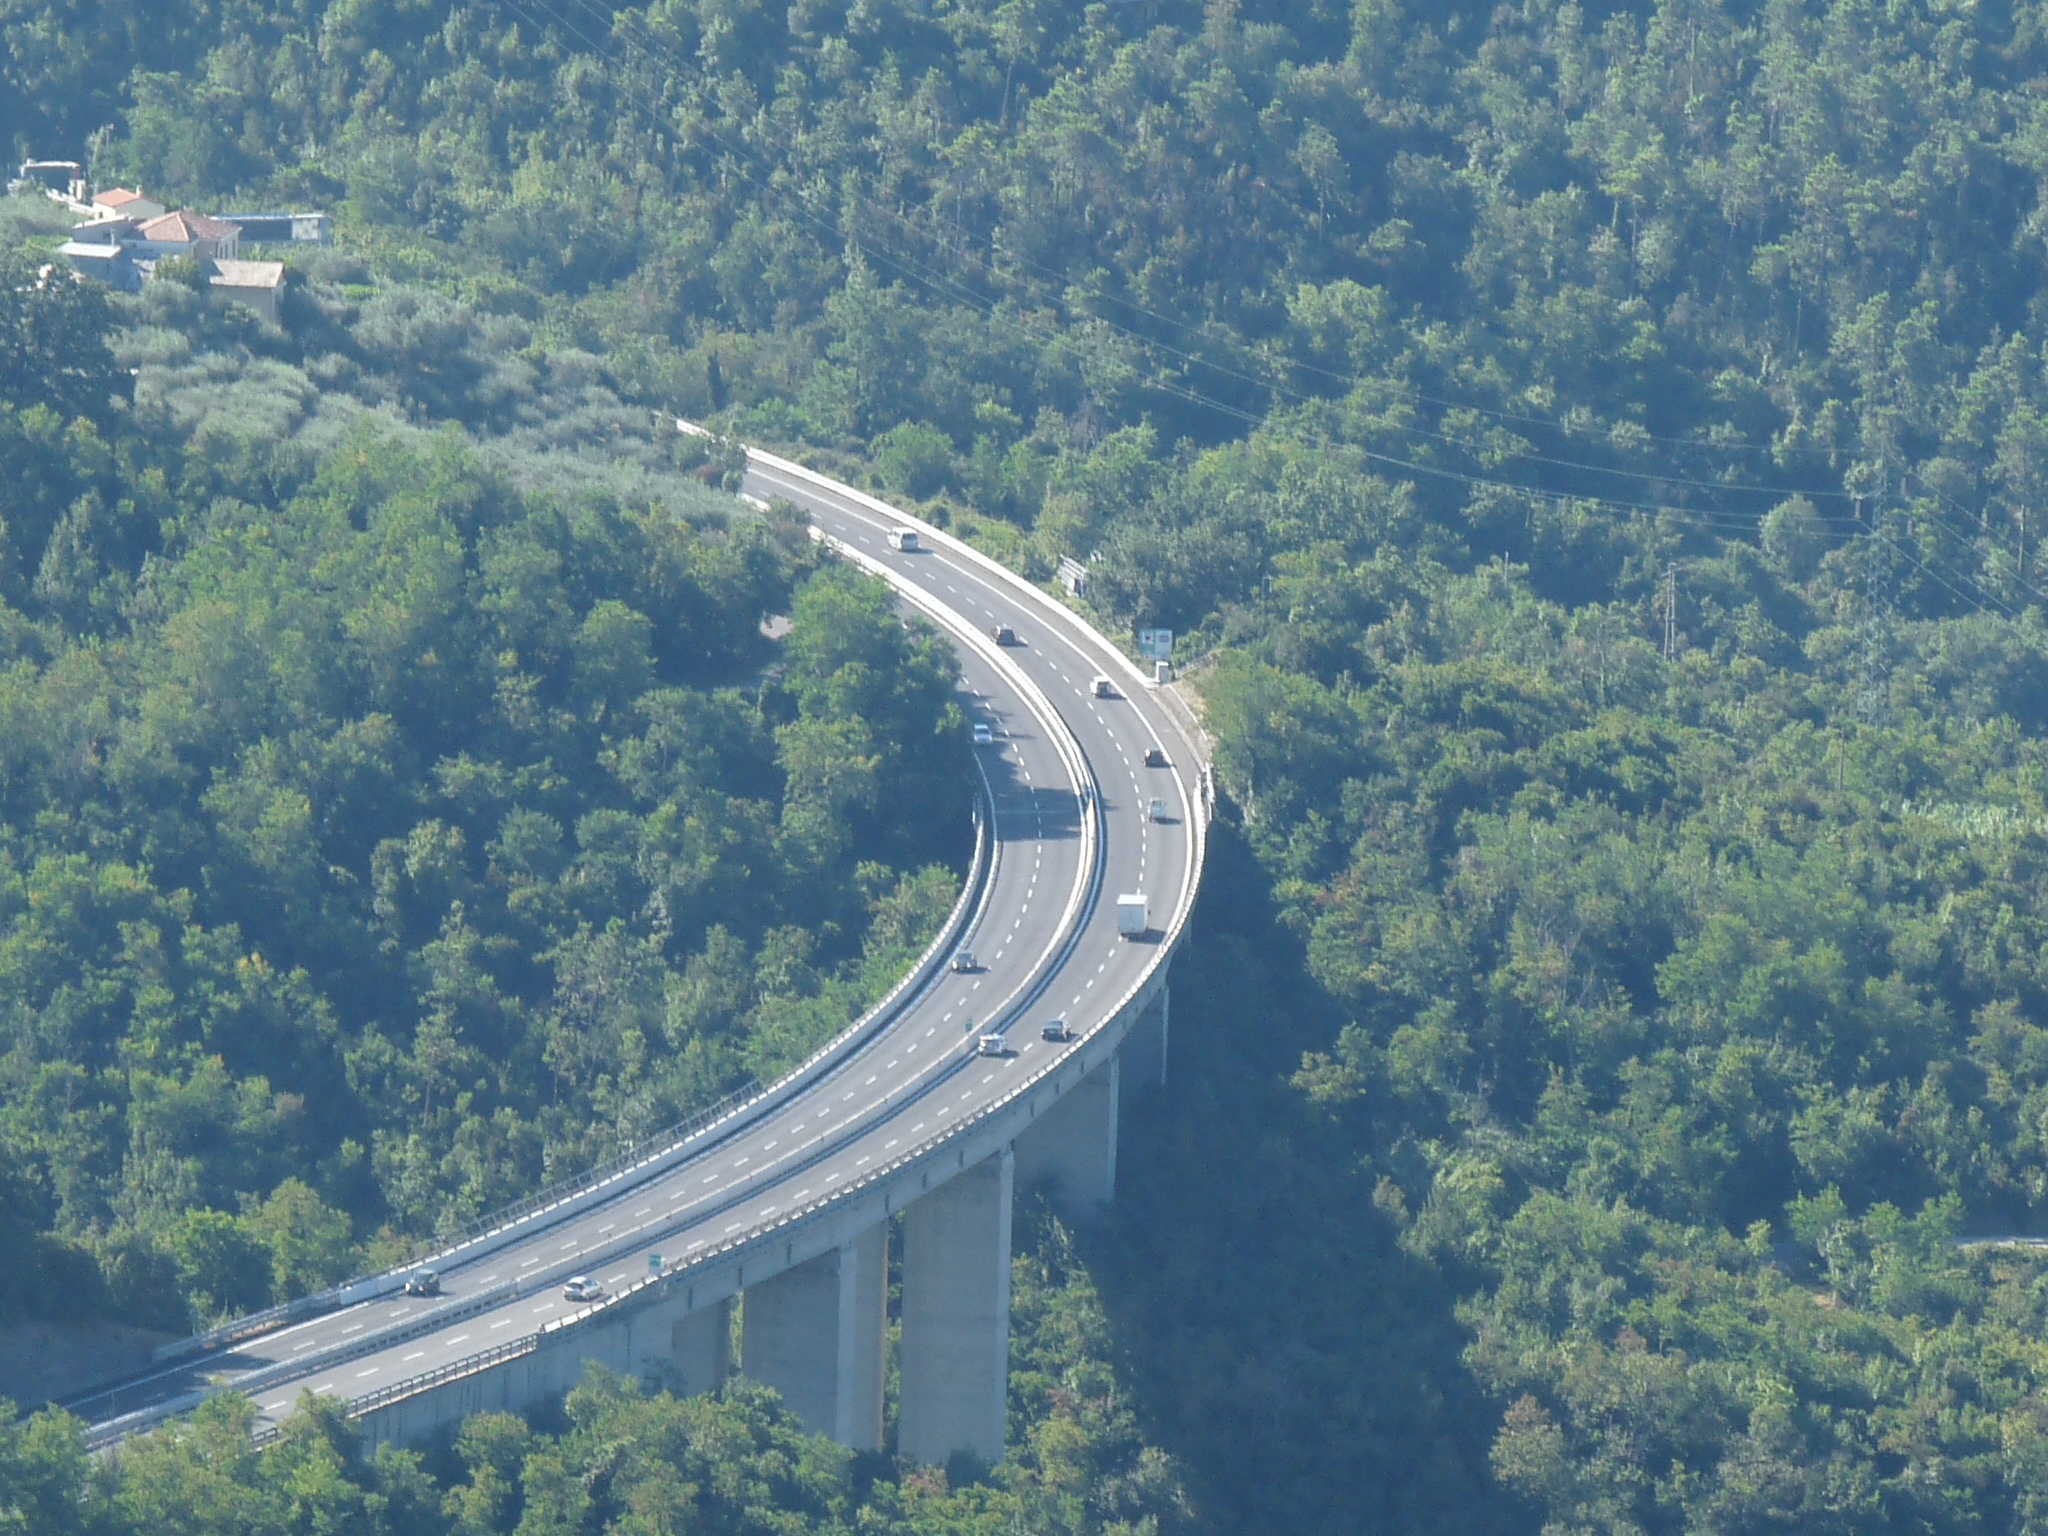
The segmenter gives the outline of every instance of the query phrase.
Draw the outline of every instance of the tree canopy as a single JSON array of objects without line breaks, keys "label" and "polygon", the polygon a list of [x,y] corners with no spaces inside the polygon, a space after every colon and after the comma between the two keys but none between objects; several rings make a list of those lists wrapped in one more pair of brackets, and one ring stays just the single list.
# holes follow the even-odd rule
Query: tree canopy
[{"label": "tree canopy", "polygon": [[[883,951],[943,903],[942,849],[905,841],[870,792],[947,729],[932,649],[776,525],[702,502],[703,463],[639,412],[682,411],[869,479],[1042,581],[1071,558],[1106,630],[1169,626],[1214,736],[1223,808],[1203,907],[1178,973],[1174,1086],[1127,1120],[1121,1212],[1071,1250],[1101,1297],[1107,1368],[1179,1491],[1087,1518],[1194,1529],[1400,1529],[2032,1531],[2044,1516],[2041,1232],[2048,1203],[2042,516],[2048,480],[2041,5],[1841,0],[1214,1],[718,0],[58,5],[0,5],[0,133],[178,200],[333,208],[339,249],[301,258],[284,326],[229,322],[171,283],[120,303],[18,274],[0,344],[49,375],[0,369],[10,729],[0,733],[11,1021],[0,1208],[42,1255],[211,1309],[381,1223],[410,1234],[736,1079],[845,1013]],[[744,1392],[722,1405],[595,1406],[543,1452],[504,1425],[479,1528],[603,1529],[576,1438],[605,1414],[753,1414]],[[864,1519],[925,1487],[826,1461],[760,1495],[794,1520]],[[1020,1394],[1017,1443],[1104,1444],[1062,1388]],[[922,1529],[1076,1526],[1063,1507],[906,1505]],[[770,608],[798,623],[773,660],[753,626]],[[261,1189],[218,1182],[260,1146]]]}]

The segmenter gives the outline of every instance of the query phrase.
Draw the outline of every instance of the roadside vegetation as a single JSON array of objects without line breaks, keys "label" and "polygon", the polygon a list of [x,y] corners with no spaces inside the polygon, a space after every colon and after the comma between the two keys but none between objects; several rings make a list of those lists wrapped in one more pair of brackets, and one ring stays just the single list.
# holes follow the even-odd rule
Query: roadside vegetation
[{"label": "roadside vegetation", "polygon": [[[0,648],[0,1210],[31,1261],[7,1266],[0,1294],[18,1315],[115,1317],[180,1332],[360,1273],[793,1065],[894,982],[951,909],[968,834],[965,755],[949,650],[902,626],[884,589],[817,560],[801,527],[764,518],[701,483],[575,360],[535,364],[483,345],[474,374],[510,369],[528,384],[518,424],[498,433],[468,414],[398,418],[377,402],[402,365],[376,370],[363,311],[317,278],[303,288],[305,329],[270,335],[167,281],[122,304],[15,263],[0,294],[0,333],[21,341],[0,402]],[[350,390],[308,382],[314,346],[358,359]],[[881,803],[883,782],[914,792],[931,814],[906,825]],[[784,639],[763,638],[768,615],[788,616]]]},{"label": "roadside vegetation", "polygon": [[[8,512],[16,662],[50,744],[5,770],[23,922],[61,915],[102,947],[16,1008],[23,1039],[67,1031],[9,1080],[0,1139],[19,1166],[21,1228],[110,1274],[124,1241],[176,1272],[179,1222],[260,1234],[282,1183],[208,1185],[199,1150],[161,1155],[151,1051],[320,999],[321,1059],[386,1063],[404,1125],[334,1125],[292,1174],[351,1243],[430,1228],[490,1190],[592,1155],[626,1103],[678,1108],[750,1071],[794,1007],[764,959],[783,930],[843,983],[947,851],[848,808],[829,902],[800,871],[808,816],[797,748],[836,725],[805,690],[795,636],[778,674],[730,594],[845,623],[857,591],[770,521],[709,519],[680,448],[643,427],[657,406],[812,454],[916,503],[1042,581],[1085,563],[1086,603],[1116,633],[1170,626],[1207,707],[1225,803],[1197,930],[1178,961],[1173,1086],[1127,1123],[1118,1214],[1071,1240],[1098,1303],[1084,1351],[1089,1392],[1020,1390],[1015,1442],[1126,1445],[1076,1404],[1110,1398],[1169,1472],[1133,1502],[983,1504],[890,1471],[848,1509],[900,1497],[920,1530],[2032,1531],[2048,1516],[2047,1271],[2032,1251],[1967,1241],[2048,1230],[2047,15],[2034,1],[1563,4],[585,1],[0,10],[0,132],[39,147],[92,142],[96,174],[215,207],[231,199],[334,209],[340,250],[297,261],[298,318],[222,335],[218,315],[153,292],[108,323],[133,414],[102,410],[110,381],[73,360],[0,376],[70,476]],[[732,763],[776,763],[758,825],[780,862],[749,865],[732,1019],[674,1047],[648,1028],[584,1025],[574,957],[654,944],[680,997],[711,929],[642,869],[661,800],[639,786],[628,746],[664,729],[576,646],[645,657],[625,671],[698,703],[707,794]],[[540,677],[546,708],[574,717],[562,746],[491,759],[596,764],[558,799],[488,798],[464,747],[413,705],[430,649],[448,689]],[[252,680],[200,680],[175,658],[233,656],[211,634],[236,572],[319,544],[317,605],[340,640]],[[464,580],[467,647],[405,649],[412,599],[375,592],[381,540],[411,538],[424,500]],[[314,750],[349,722],[388,714],[394,783],[419,784],[349,849],[294,830],[370,745]],[[438,1019],[518,1018],[536,1086],[475,1088],[420,1045]],[[771,1411],[739,1390],[721,1405],[653,1405],[597,1383],[556,1459],[631,1417]],[[476,1529],[633,1531],[627,1505],[476,1504]],[[642,539],[707,594],[688,654],[663,650],[698,604],[633,586],[649,567],[601,551]],[[536,518],[563,594],[536,605],[492,563]],[[222,1068],[261,1121],[298,1089],[269,1055]],[[604,447],[615,509],[600,538],[563,478]],[[519,867],[505,817],[540,816],[554,862]],[[824,1493],[787,1483],[757,1507],[826,1521]],[[39,1126],[66,1129],[99,1159],[51,1157]],[[607,601],[641,615],[646,649],[613,636]],[[426,1468],[440,1491],[477,1486],[472,1466]]]}]

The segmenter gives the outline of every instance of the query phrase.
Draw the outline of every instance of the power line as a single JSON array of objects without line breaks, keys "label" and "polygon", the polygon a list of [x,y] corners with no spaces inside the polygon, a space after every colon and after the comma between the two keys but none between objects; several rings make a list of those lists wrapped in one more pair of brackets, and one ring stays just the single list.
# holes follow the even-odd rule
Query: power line
[{"label": "power line", "polygon": [[[1526,462],[1593,475],[1713,493],[1852,500],[1851,492],[1823,488],[1733,484],[1590,463],[1516,449],[1502,455]],[[863,253],[933,290],[984,313],[990,320],[1037,340],[1058,339],[1059,330],[1036,330],[1002,313],[1000,304],[961,286],[948,276],[862,240],[857,233],[842,231],[816,218],[806,206],[804,218],[833,239],[850,239]],[[1096,315],[1090,320],[1148,350],[1162,353],[1195,367],[1203,367],[1260,391],[1285,396],[1305,405],[1322,404],[1324,397],[1304,395],[1281,382],[1255,377],[1132,331]],[[1643,504],[1459,475],[1397,456],[1367,452],[1367,457],[1411,472],[1462,480],[1467,484],[1503,487],[1521,494],[1655,511],[1656,515],[1678,516],[1678,509],[1662,504],[1646,509]],[[1563,423],[1440,399],[1379,379],[1368,379],[1311,367],[1310,371],[1349,385],[1371,384],[1407,399],[1571,433]],[[1258,426],[1268,419],[1191,388],[1173,385],[1156,376],[1144,384],[1151,391]],[[710,88],[717,80],[672,50],[638,38],[627,38],[625,44]],[[855,189],[847,188],[852,200],[878,220],[892,224],[921,239],[932,236],[901,214]],[[1384,429],[1482,454],[1496,448],[1407,423],[1386,423]],[[963,256],[992,278],[1007,282],[1024,281],[1015,273],[1006,273],[984,260],[965,242],[954,244],[937,240],[938,249]],[[546,0],[532,0],[577,37],[596,57],[617,66],[611,54]],[[1158,312],[1132,305],[1136,311],[1187,332],[1253,351],[1241,343],[1197,329]],[[734,157],[761,161],[749,146],[731,144],[706,121],[702,125],[707,136]],[[1753,452],[1776,452],[1753,445],[1710,445],[1687,439],[1663,438],[1644,433],[1647,440],[1690,449],[1739,446]],[[2002,608],[1979,578],[1943,567],[1947,572],[1978,590],[1980,602],[1991,601]],[[609,26],[613,19],[589,0],[566,0]],[[1065,283],[1068,275],[1051,271],[1014,252],[1017,259]],[[2026,582],[2022,571],[2021,586],[2048,603],[2048,594]],[[1972,599],[1938,576],[1941,585],[1967,603]],[[1699,513],[1688,509],[1685,520],[1711,526]],[[652,103],[639,99],[651,119],[659,120]],[[1932,577],[1935,571],[1915,557],[1912,562]],[[768,190],[757,177],[741,172],[750,183]],[[628,86],[622,89],[630,98],[636,94]],[[764,166],[772,177],[775,167],[771,164]],[[1858,519],[1827,519],[1847,523]]]},{"label": "power line", "polygon": [[[1295,359],[1294,367],[1349,387],[1370,383],[1388,388],[1409,401],[1450,410],[1469,411],[1492,419],[1545,428],[1572,437],[1574,429],[1564,421],[1453,400],[1383,379],[1369,378]],[[941,249],[952,249],[993,277],[1011,283],[1028,281],[1017,272],[1006,272],[983,258],[964,241],[954,245],[895,210],[856,191],[851,194],[877,217],[897,225],[916,238],[931,240]],[[1191,337],[1215,342],[1255,357],[1258,349],[1247,342],[1156,310],[1120,294],[1088,288],[1090,297],[1120,306],[1135,315],[1161,323]],[[1836,450],[1782,445],[1773,446],[1662,436],[1643,431],[1643,440],[1697,451],[1776,458],[1787,452],[1833,459]],[[1191,363],[1260,388],[1292,393],[1283,385],[1252,376],[1131,331],[1104,318],[1103,322],[1147,345]],[[641,51],[709,84],[713,78],[673,50],[634,39]],[[1072,274],[1043,265],[1011,247],[1011,261],[1040,273],[1044,281],[1071,288]],[[610,26],[614,19],[592,0],[567,0]],[[1840,491],[1795,491],[1769,487],[1771,493],[1846,496]],[[1640,473],[1611,467],[1581,466],[1614,475]],[[1709,485],[1713,482],[1682,482]]]},{"label": "power line", "polygon": [[[1715,492],[1848,499],[1846,492],[1826,488],[1731,484],[1592,463],[1510,448],[1505,456],[1590,474]],[[1258,390],[1310,405],[1324,398],[1303,393],[1272,377],[1259,377],[1122,326],[1104,317],[1092,316],[1093,321],[1147,349]],[[1371,379],[1298,363],[1302,369],[1350,386],[1372,384],[1411,401],[1570,434],[1572,429],[1560,422],[1443,399],[1384,379]],[[710,87],[716,80],[672,49],[630,36],[623,45]],[[891,224],[922,240],[934,237],[899,212],[853,188],[840,189],[878,220]],[[1234,339],[1191,326],[1155,310],[1120,300],[1129,309],[1182,331],[1256,355],[1254,348]],[[934,241],[939,249],[964,257],[993,279],[1022,285],[1030,280],[985,261],[970,245]],[[532,0],[599,57],[615,63],[605,45],[595,40],[546,0]],[[1474,451],[1487,452],[1490,447],[1404,424],[1389,424],[1389,430],[1430,438]],[[1644,434],[1646,440],[1693,449],[1732,447]],[[1070,284],[1069,274],[1054,272],[1013,251],[1013,258],[1063,284]],[[590,0],[566,0],[608,26],[612,19]],[[729,144],[705,123],[705,132],[731,154],[754,158],[751,149]],[[1746,452],[1776,453],[1756,445],[1744,444]],[[881,258],[901,270],[902,258],[888,256]],[[1040,293],[1041,301],[1059,304],[1057,296]],[[832,228],[833,237],[859,239]],[[1199,394],[1190,397],[1198,403],[1213,403]],[[862,244],[863,251],[873,254],[873,246]]]},{"label": "power line", "polygon": [[[1441,468],[1350,444],[1363,459],[1415,474],[1523,496],[1563,507],[1596,507],[1725,530],[1756,531],[1759,515],[1708,508],[1690,508],[1560,492]],[[832,239],[849,241],[863,255],[940,295],[982,313],[989,321],[1040,343],[1061,338],[1058,329],[1035,327],[1000,304],[911,259],[863,241],[856,231],[842,231],[817,217],[798,196],[795,206],[802,220]],[[1146,384],[1148,389],[1256,426],[1265,425],[1268,417],[1157,377]],[[1966,604],[1972,600],[1947,578],[1953,576],[1979,589],[1979,600],[2011,612],[1974,577],[1945,568],[1938,570],[1911,552],[1897,549],[1890,536],[1873,527],[1869,532]],[[594,57],[617,68],[617,61],[595,40],[545,0],[503,0],[508,7],[547,30],[526,7],[530,4],[554,19]],[[774,192],[744,163],[758,158],[745,146],[731,143],[705,120],[699,124],[706,138],[726,151],[740,177],[769,196]],[[622,94],[659,122],[656,105],[614,77]],[[669,60],[680,72],[711,84],[708,76],[671,53]],[[1157,345],[1097,316],[1093,321],[1144,346]],[[904,222],[860,193],[853,193],[855,200],[893,222]],[[1603,473],[1631,473],[1555,459],[1556,464]],[[1218,369],[1262,389],[1262,381]],[[1641,476],[1662,483],[1684,483],[1666,477]],[[1711,489],[1728,489],[1708,482],[1690,482]],[[642,43],[640,51],[653,57],[655,51]],[[570,0],[591,11],[588,0]],[[1854,519],[1828,518],[1823,521],[1843,523]],[[1784,491],[1788,495],[1806,495],[1810,492]],[[1312,397],[1294,395],[1305,404]]]}]

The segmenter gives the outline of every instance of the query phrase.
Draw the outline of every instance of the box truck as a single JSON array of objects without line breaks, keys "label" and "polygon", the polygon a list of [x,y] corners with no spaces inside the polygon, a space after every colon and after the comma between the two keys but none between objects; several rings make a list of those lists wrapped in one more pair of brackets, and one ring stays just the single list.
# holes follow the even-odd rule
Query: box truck
[{"label": "box truck", "polygon": [[1127,938],[1141,937],[1149,931],[1147,902],[1144,894],[1120,894],[1117,899],[1118,933]]}]

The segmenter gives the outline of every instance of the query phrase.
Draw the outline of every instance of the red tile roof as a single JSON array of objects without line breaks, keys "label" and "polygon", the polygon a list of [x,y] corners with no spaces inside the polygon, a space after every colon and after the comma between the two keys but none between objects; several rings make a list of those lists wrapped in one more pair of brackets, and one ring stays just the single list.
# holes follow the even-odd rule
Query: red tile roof
[{"label": "red tile roof", "polygon": [[144,202],[153,201],[138,191],[122,188],[114,188],[96,195],[92,201],[99,206],[111,209],[118,209],[130,203],[140,201]]},{"label": "red tile roof", "polygon": [[202,240],[218,241],[239,238],[239,229],[234,225],[186,210],[179,210],[164,214],[141,225],[138,232],[144,241],[165,244],[187,244]]}]

